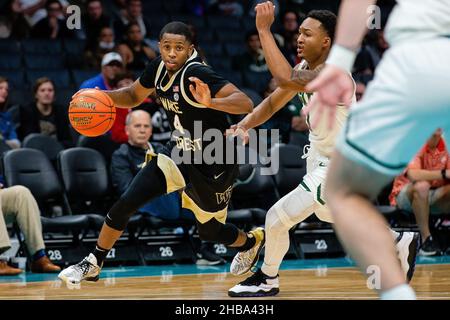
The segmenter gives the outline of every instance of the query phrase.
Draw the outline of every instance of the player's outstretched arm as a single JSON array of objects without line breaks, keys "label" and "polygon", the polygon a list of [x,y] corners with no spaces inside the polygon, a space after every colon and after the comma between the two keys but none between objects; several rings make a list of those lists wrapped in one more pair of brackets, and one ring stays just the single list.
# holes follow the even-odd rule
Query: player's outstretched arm
[{"label": "player's outstretched arm", "polygon": [[237,124],[232,126],[227,130],[226,135],[229,136],[234,136],[241,135],[242,139],[246,142],[246,131],[250,129],[258,126],[262,124],[272,117],[272,115],[283,107],[294,97],[296,93],[290,90],[283,89],[277,88],[272,94],[265,99],[250,113],[243,119]]},{"label": "player's outstretched arm", "polygon": [[153,93],[155,89],[153,88],[147,88],[143,87],[138,78],[133,84],[128,87],[110,91],[104,91],[109,95],[113,101],[115,106],[121,108],[132,108],[141,104],[143,100]]},{"label": "player's outstretched arm", "polygon": [[256,26],[259,34],[260,40],[264,53],[265,60],[271,73],[281,88],[292,89],[296,91],[297,87],[288,87],[291,77],[292,67],[278,48],[270,28],[274,20],[274,12],[275,8],[272,2],[266,1],[255,6],[256,16]]},{"label": "player's outstretched arm", "polygon": [[244,114],[252,112],[253,108],[253,103],[249,97],[232,84],[230,82],[224,86],[216,93],[215,98],[211,97],[211,93],[208,85],[196,77],[189,77],[190,81],[195,83],[195,87],[192,83],[189,86],[190,91],[196,100],[203,105],[209,108],[229,113],[230,114]]}]

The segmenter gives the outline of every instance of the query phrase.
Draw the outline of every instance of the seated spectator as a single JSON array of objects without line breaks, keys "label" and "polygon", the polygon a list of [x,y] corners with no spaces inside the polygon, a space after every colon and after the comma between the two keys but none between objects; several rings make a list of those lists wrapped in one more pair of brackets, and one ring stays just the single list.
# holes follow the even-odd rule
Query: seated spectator
[{"label": "seated spectator", "polygon": [[381,59],[384,52],[388,49],[389,45],[384,37],[384,30],[373,30],[367,34],[361,47],[359,51],[353,67],[353,73],[357,73],[365,75],[373,75],[377,66]]},{"label": "seated spectator", "polygon": [[[120,146],[120,148],[113,153],[111,163],[111,169],[112,181],[119,194],[123,194],[127,189],[134,177],[142,167],[148,151],[154,154],[158,153],[165,147],[159,143],[149,143],[152,131],[150,115],[145,111],[139,109],[128,114],[126,118],[126,125],[125,129],[128,137],[128,142]],[[178,192],[174,192],[155,199],[140,208],[139,212],[145,213],[167,220],[188,219],[194,221],[193,213],[187,209],[181,208],[181,197]],[[225,261],[220,257],[207,250],[207,244],[203,243],[200,251],[197,255],[197,264],[204,264],[213,265],[225,263]]]},{"label": "seated spectator", "polygon": [[[291,40],[295,34],[298,34],[299,28],[301,22],[297,12],[289,10],[285,12],[282,16],[281,21],[282,22],[280,28],[276,32],[276,38],[280,44],[281,48],[285,48]],[[302,21],[303,19],[305,17],[302,17]]]},{"label": "seated spectator", "polygon": [[148,46],[143,42],[143,37],[139,25],[136,23],[131,23],[126,27],[126,32],[125,41],[118,46],[118,51],[121,55],[125,65],[128,70],[142,71],[145,67],[146,63],[154,59],[157,55],[155,51]]},{"label": "seated spectator", "polygon": [[396,206],[401,209],[409,212],[413,212],[421,234],[422,244],[419,254],[427,256],[439,255],[441,249],[436,241],[431,234],[429,224],[429,217],[430,213],[435,214],[450,213],[450,156],[443,138],[441,129],[437,129],[432,136],[408,166],[401,176],[395,178],[393,189],[389,197],[391,205]]},{"label": "seated spectator", "polygon": [[68,38],[73,38],[76,36],[76,32],[67,28],[66,23],[66,19],[63,13],[63,7],[58,0],[50,0],[46,2],[45,7],[47,11],[47,16],[39,21],[31,30],[31,36],[35,38],[55,39]]},{"label": "seated spectator", "polygon": [[105,54],[112,52],[117,51],[117,46],[115,42],[115,38],[114,36],[113,29],[109,27],[103,27],[100,31],[99,35],[97,39],[93,45],[86,48],[85,56],[86,66],[90,69],[97,69],[101,66],[101,62]]},{"label": "seated spectator", "polygon": [[141,0],[126,0],[126,11],[120,11],[121,15],[119,17],[114,23],[114,28],[115,34],[117,39],[121,39],[125,36],[126,28],[129,23],[134,22],[138,24],[143,38],[150,38],[150,28],[151,24],[149,19],[143,16],[142,9],[142,4]]},{"label": "seated spectator", "polygon": [[9,86],[8,82],[6,78],[0,76],[0,149],[6,150],[10,148],[14,149],[19,148],[21,144],[17,136],[15,125],[12,119],[11,115],[7,110],[7,106],[9,90]]},{"label": "seated spectator", "polygon": [[101,65],[101,73],[96,76],[92,78],[88,79],[81,84],[80,89],[87,88],[95,88],[97,87],[102,90],[109,90],[114,89],[113,85],[118,75],[123,72],[124,67],[122,58],[120,54],[116,52],[110,52],[105,54],[102,60]]},{"label": "seated spectator", "polygon": [[100,35],[101,30],[106,27],[112,27],[112,22],[109,16],[104,13],[102,2],[101,0],[88,0],[85,5],[86,7],[86,15],[83,15],[82,22],[82,29],[84,38],[86,38],[87,46],[92,48],[95,44]]},{"label": "seated spectator", "polygon": [[[0,184],[0,254],[7,251],[11,246],[6,225],[7,223],[15,221],[24,235],[27,248],[32,258],[31,271],[35,273],[43,273],[58,272],[62,269],[50,261],[45,252],[45,245],[43,240],[41,223],[40,218],[40,211],[37,203],[30,191],[26,187],[20,186],[13,186],[8,188],[4,188]],[[22,272],[22,270],[11,267],[4,261],[0,261],[0,275],[16,275]]]},{"label": "seated spectator", "polygon": [[30,28],[24,16],[23,11],[20,0],[7,0],[0,8],[0,39],[8,38],[20,40],[29,36]]},{"label": "seated spectator", "polygon": [[[133,108],[133,110],[143,110],[148,112],[152,118],[152,129],[151,141],[164,144],[170,140],[171,132],[170,126],[167,115],[158,98],[147,97],[140,105]],[[128,136],[125,131],[125,126],[126,118],[131,109],[121,108],[116,108],[116,117],[113,125],[110,131],[112,140],[117,143],[126,143],[128,140]],[[117,77],[117,85],[114,86],[119,89],[121,88],[130,86],[135,80],[133,75],[130,71],[122,74]]]},{"label": "seated spectator", "polygon": [[361,81],[356,81],[356,86],[355,90],[356,100],[359,101],[361,100],[364,95],[366,89],[366,85]]},{"label": "seated spectator", "polygon": [[73,144],[67,111],[67,107],[55,104],[55,91],[53,81],[46,77],[37,78],[33,86],[33,93],[35,101],[27,105],[20,107],[20,119],[19,136],[22,141],[27,135],[34,133],[39,133],[53,137],[63,144],[66,148],[74,146]]},{"label": "seated spectator", "polygon": [[233,57],[233,69],[238,70],[242,72],[246,71],[261,72],[268,72],[268,67],[265,61],[265,59],[258,33],[256,30],[254,30],[247,33],[246,38],[247,52],[237,56]]}]

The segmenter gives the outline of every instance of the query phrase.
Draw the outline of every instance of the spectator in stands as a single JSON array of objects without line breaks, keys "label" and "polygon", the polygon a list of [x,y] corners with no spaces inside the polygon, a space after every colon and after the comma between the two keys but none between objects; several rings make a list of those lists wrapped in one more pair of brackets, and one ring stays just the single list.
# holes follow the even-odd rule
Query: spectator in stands
[{"label": "spectator in stands", "polygon": [[[125,129],[126,118],[131,109],[121,108],[116,108],[116,117],[113,125],[110,131],[112,141],[119,143],[127,143],[129,138]],[[132,73],[128,71],[119,75],[116,79],[117,83],[114,87],[118,88],[118,89],[130,86],[135,80],[135,78]],[[150,114],[152,114],[160,108],[151,97],[147,97],[140,105],[133,108],[133,110],[142,110],[146,111]],[[165,143],[166,141],[161,142]],[[168,130],[170,131],[170,127]]]},{"label": "spectator in stands", "polygon": [[364,95],[366,89],[366,85],[361,81],[356,81],[356,86],[355,90],[356,100],[359,101],[361,100]]},{"label": "spectator in stands", "polygon": [[440,253],[440,248],[438,244],[431,234],[429,224],[429,214],[450,213],[450,156],[443,138],[441,129],[437,129],[431,137],[408,166],[401,176],[395,179],[392,192],[389,197],[391,205],[396,206],[400,209],[414,213],[422,238],[422,245],[419,253],[426,256],[436,255]]},{"label": "spectator in stands", "polygon": [[53,39],[70,38],[74,38],[76,34],[74,30],[68,29],[66,25],[66,18],[64,17],[63,8],[62,4],[57,0],[48,0],[45,5],[47,12],[47,16],[38,22],[34,26],[31,31],[31,36],[36,38]]},{"label": "spectator in stands", "polygon": [[24,16],[22,7],[21,6],[20,0],[7,0],[0,8],[0,39],[8,38],[20,40],[29,36],[30,28]]},{"label": "spectator in stands", "polygon": [[1,76],[0,77],[0,150],[6,150],[10,148],[14,149],[19,148],[21,144],[17,136],[14,122],[12,121],[11,114],[7,111],[8,107],[7,102],[8,102],[9,86],[7,79]]},{"label": "spectator in stands", "polygon": [[122,10],[120,17],[114,23],[114,29],[117,39],[123,39],[126,31],[126,27],[129,23],[133,22],[138,23],[141,33],[144,38],[150,38],[150,31],[151,23],[149,19],[143,16],[142,11],[142,4],[141,0],[126,0],[126,10],[124,13]]},{"label": "spectator in stands", "polygon": [[61,105],[55,104],[55,90],[53,81],[46,77],[41,77],[36,80],[33,86],[33,94],[35,101],[29,104],[20,107],[20,116],[19,137],[22,141],[28,135],[32,133],[39,133],[53,137],[60,142],[67,148],[73,146],[73,142],[67,112],[67,108]]},{"label": "spectator in stands", "polygon": [[104,13],[103,9],[102,0],[88,0],[85,5],[86,7],[86,15],[83,15],[82,26],[83,32],[87,42],[87,47],[91,48],[94,47],[98,39],[103,28],[108,27],[112,27],[112,22],[109,16]]},{"label": "spectator in stands", "polygon": [[143,42],[143,37],[138,23],[132,21],[126,28],[126,34],[124,42],[118,46],[118,51],[121,55],[125,65],[128,70],[144,70],[146,63],[154,59],[157,55],[155,51],[148,46]]},{"label": "spectator in stands", "polygon": [[247,52],[232,58],[232,63],[233,69],[238,70],[242,72],[246,71],[261,72],[268,72],[268,67],[265,61],[265,59],[258,33],[255,29],[247,33],[246,38]]},{"label": "spectator in stands", "polygon": [[352,72],[365,75],[373,75],[376,68],[382,57],[382,56],[389,46],[387,42],[384,37],[384,30],[380,30],[372,30],[367,34],[365,38],[362,46],[356,58]]},{"label": "spectator in stands", "polygon": [[102,60],[101,65],[101,73],[96,76],[92,78],[88,79],[81,84],[80,89],[87,88],[95,88],[97,87],[102,90],[109,90],[114,89],[113,85],[117,76],[124,71],[123,61],[120,54],[116,52],[110,52],[105,54]]},{"label": "spectator in stands", "polygon": [[46,1],[48,0],[20,0],[21,7],[23,11],[25,19],[27,20],[29,26],[31,27],[35,26],[37,22],[46,17],[47,13],[45,7]]},{"label": "spectator in stands", "polygon": [[286,11],[282,16],[281,20],[282,22],[281,27],[276,32],[276,38],[282,48],[285,48],[291,41],[295,34],[298,34],[300,23],[300,19],[298,14],[294,11]]},{"label": "spectator in stands", "polygon": [[[11,245],[6,224],[13,221],[17,223],[20,230],[24,235],[27,248],[32,258],[31,271],[35,273],[43,273],[58,272],[62,269],[50,261],[45,252],[45,245],[43,240],[41,223],[40,218],[40,212],[36,201],[30,191],[25,186],[14,186],[4,189],[2,184],[0,186],[0,254],[7,251]],[[22,270],[11,267],[4,261],[0,261],[0,275],[16,275],[22,272]]]},{"label": "spectator in stands", "polygon": [[225,16],[241,17],[244,13],[244,9],[242,5],[242,4],[235,0],[212,0],[209,4],[209,8],[208,10],[210,14],[217,14]]},{"label": "spectator in stands", "polygon": [[100,31],[99,35],[96,41],[90,46],[86,47],[85,58],[86,64],[89,69],[97,69],[101,66],[101,62],[105,54],[110,52],[117,51],[117,46],[115,42],[115,38],[114,36],[113,29],[109,27],[103,27]]},{"label": "spectator in stands", "polygon": [[[150,143],[149,140],[152,134],[152,130],[150,114],[142,110],[135,110],[128,114],[126,118],[126,125],[125,129],[128,137],[128,142],[120,146],[120,148],[113,153],[111,163],[111,169],[112,181],[119,194],[123,194],[126,190],[134,177],[142,167],[147,154],[157,154],[165,147],[159,143]],[[194,221],[193,213],[189,210],[181,208],[181,198],[179,192],[174,192],[158,198],[140,208],[139,212],[146,213],[160,218],[166,220],[186,219]],[[198,257],[197,263],[210,265],[221,264],[225,262],[222,258],[212,253],[207,250],[207,245],[203,244]]]}]

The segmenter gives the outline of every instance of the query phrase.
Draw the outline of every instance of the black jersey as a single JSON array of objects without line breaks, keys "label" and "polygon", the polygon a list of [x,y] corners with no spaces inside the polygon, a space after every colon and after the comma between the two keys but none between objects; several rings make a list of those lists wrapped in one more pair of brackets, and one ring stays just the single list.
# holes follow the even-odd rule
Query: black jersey
[{"label": "black jersey", "polygon": [[[211,97],[214,98],[217,92],[229,82],[215,72],[200,59],[195,49],[193,54],[179,70],[169,78],[165,65],[160,56],[147,65],[139,80],[142,86],[146,88],[156,88],[156,93],[160,99],[167,114],[173,131],[172,135],[173,147],[183,154],[189,153],[190,162],[204,174],[211,176],[219,170],[230,170],[234,166],[226,166],[226,150],[231,150],[224,146],[228,143],[223,134],[230,125],[225,112],[212,109],[198,103],[194,98],[189,89],[191,82],[188,77],[195,76],[208,85],[211,92]],[[205,149],[216,138],[221,139],[222,146],[219,157],[223,160],[213,164],[213,168],[202,160],[200,164],[193,159],[201,157]],[[213,138],[204,139],[204,133],[209,129],[215,129],[220,135],[216,134]],[[234,154],[236,154],[235,148],[231,146]]]}]

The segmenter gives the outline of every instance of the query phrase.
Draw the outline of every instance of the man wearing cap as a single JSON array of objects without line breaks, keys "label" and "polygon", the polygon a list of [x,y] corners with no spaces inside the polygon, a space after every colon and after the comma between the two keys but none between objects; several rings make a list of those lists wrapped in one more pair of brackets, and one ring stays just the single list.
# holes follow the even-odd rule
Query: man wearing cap
[{"label": "man wearing cap", "polygon": [[109,90],[113,89],[112,84],[117,75],[123,71],[123,61],[120,55],[116,52],[111,52],[104,55],[101,65],[101,73],[94,77],[86,80],[81,84],[80,89],[89,88],[95,88],[97,87],[102,90]]}]

